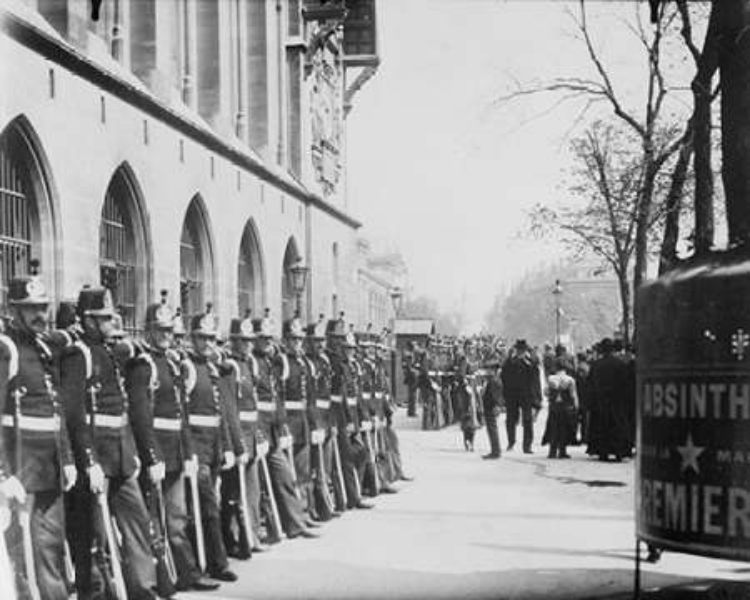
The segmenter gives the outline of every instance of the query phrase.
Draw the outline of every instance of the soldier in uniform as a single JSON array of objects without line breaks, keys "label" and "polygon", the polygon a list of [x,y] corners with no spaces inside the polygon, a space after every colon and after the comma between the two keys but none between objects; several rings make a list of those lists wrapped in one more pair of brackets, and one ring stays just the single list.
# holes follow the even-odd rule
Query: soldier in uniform
[{"label": "soldier in uniform", "polygon": [[324,348],[325,340],[325,317],[321,314],[318,321],[307,326],[307,348],[306,357],[311,375],[311,390],[309,403],[308,416],[313,431],[311,435],[311,444],[314,455],[312,462],[317,472],[314,482],[313,502],[318,519],[326,521],[341,514],[335,510],[330,494],[331,487],[340,494],[337,500],[339,507],[346,508],[341,492],[333,483],[338,476],[335,470],[333,455],[333,437],[336,433],[331,417],[331,395],[332,369],[330,360]]},{"label": "soldier in uniform", "polygon": [[319,536],[308,529],[303,507],[296,495],[294,476],[290,464],[283,453],[282,440],[285,436],[286,412],[282,396],[279,389],[280,381],[277,367],[272,358],[275,354],[273,347],[273,328],[267,308],[264,318],[252,320],[255,335],[253,355],[259,370],[256,381],[257,403],[259,416],[258,429],[262,440],[268,441],[270,445],[266,459],[270,473],[271,482],[278,507],[284,531],[288,538],[315,538]]},{"label": "soldier in uniform", "polygon": [[[107,342],[113,330],[114,309],[109,289],[86,287],[80,292],[77,307],[83,330],[81,338],[61,358],[61,393],[78,471],[85,474],[70,496],[68,528],[76,571],[76,585],[79,598],[92,598],[101,582],[92,569],[92,547],[101,536],[97,532],[103,524],[103,518],[94,519],[94,496],[106,495],[107,502],[117,520],[122,541],[122,568],[129,599],[137,600],[156,598],[153,591],[156,581],[148,529],[149,517],[137,480],[138,454],[130,420],[140,421],[140,416],[133,413],[143,408],[128,402],[120,366]],[[154,462],[151,473],[155,479],[158,475],[158,466]]]},{"label": "soldier in uniform", "polygon": [[221,530],[220,508],[216,490],[216,484],[220,469],[227,470],[234,466],[236,458],[230,443],[228,425],[218,384],[220,376],[219,370],[214,361],[216,353],[212,343],[216,338],[216,322],[210,303],[205,313],[192,317],[190,330],[192,349],[182,363],[182,376],[185,380],[185,389],[187,396],[188,419],[194,450],[198,458],[198,482],[202,522],[205,542],[208,575],[214,579],[230,582],[238,578],[229,568],[228,558]]},{"label": "soldier in uniform", "polygon": [[[145,427],[153,432],[153,444],[159,460],[163,462],[165,471],[163,481],[152,481],[146,485],[161,486],[163,491],[167,541],[171,547],[177,573],[176,590],[181,591],[190,590],[205,591],[217,589],[219,584],[205,578],[197,565],[193,546],[188,536],[188,514],[185,493],[184,475],[198,473],[198,459],[193,447],[188,420],[183,383],[180,374],[180,357],[172,348],[175,319],[173,311],[167,304],[167,291],[162,291],[161,301],[148,306],[146,316],[146,339],[144,351],[132,365],[128,373],[128,385],[131,402],[148,405],[149,422]],[[148,464],[149,456],[142,456],[142,461]]]},{"label": "soldier in uniform", "polygon": [[281,386],[284,408],[286,412],[286,425],[293,444],[293,461],[299,500],[307,514],[306,523],[307,527],[316,527],[317,523],[310,516],[311,508],[314,504],[312,500],[312,483],[310,463],[310,428],[308,420],[309,397],[313,391],[310,387],[310,375],[309,366],[305,359],[303,346],[305,334],[299,317],[296,313],[293,318],[283,323],[283,335],[286,349],[278,354],[282,376]]},{"label": "soldier in uniform", "polygon": [[[252,352],[252,342],[255,337],[250,311],[248,310],[244,318],[234,318],[230,324],[230,346],[223,383],[228,387],[227,396],[236,399],[236,421],[241,451],[238,468],[224,474],[222,485],[222,494],[241,502],[239,476],[245,476],[252,539],[244,541],[249,545],[248,551],[257,552],[267,551],[267,547],[261,541],[259,532],[261,528],[261,495],[257,449],[259,439],[256,382],[258,375],[258,363]],[[246,557],[225,521],[224,530],[230,555]]]},{"label": "soldier in uniform", "polygon": [[[65,534],[63,492],[69,490],[76,482],[77,474],[64,420],[61,416],[56,388],[59,382],[52,361],[53,353],[44,340],[49,300],[41,279],[35,274],[30,277],[12,279],[9,286],[8,301],[12,309],[12,321],[5,335],[0,334],[0,412],[3,428],[0,438],[0,493],[7,499],[26,506],[30,514],[30,525],[26,542],[31,553],[16,562],[16,572],[25,574],[29,581],[21,583],[19,592],[25,593],[25,584],[37,588],[43,600],[63,600],[69,597],[63,565]],[[13,552],[24,545],[9,537],[11,553],[20,559],[24,552]],[[21,565],[27,558],[31,559],[24,570]]]},{"label": "soldier in uniform", "polygon": [[407,387],[408,392],[407,407],[407,416],[412,417],[417,417],[416,409],[418,382],[418,369],[415,345],[414,341],[409,341],[402,357],[402,367],[404,379],[404,383]]},{"label": "soldier in uniform", "polygon": [[356,341],[352,333],[347,334],[342,312],[339,319],[328,321],[326,334],[333,375],[331,383],[331,411],[336,429],[347,499],[347,508],[370,509],[372,505],[362,501],[360,479],[360,475],[364,470],[366,455],[364,447],[356,438],[359,428],[357,393],[353,364]]}]

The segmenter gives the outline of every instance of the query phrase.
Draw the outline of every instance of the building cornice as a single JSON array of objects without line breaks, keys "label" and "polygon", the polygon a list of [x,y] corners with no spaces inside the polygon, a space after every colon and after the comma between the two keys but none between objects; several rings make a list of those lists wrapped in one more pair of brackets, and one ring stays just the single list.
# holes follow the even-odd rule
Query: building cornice
[{"label": "building cornice", "polygon": [[252,155],[228,143],[212,131],[189,120],[161,102],[149,93],[117,77],[74,48],[64,43],[10,11],[0,8],[0,30],[12,39],[43,57],[88,81],[96,86],[169,126],[211,151],[253,174],[262,180],[278,188],[306,204],[321,210],[353,229],[360,229],[362,223],[324,200],[304,186],[271,169]]}]

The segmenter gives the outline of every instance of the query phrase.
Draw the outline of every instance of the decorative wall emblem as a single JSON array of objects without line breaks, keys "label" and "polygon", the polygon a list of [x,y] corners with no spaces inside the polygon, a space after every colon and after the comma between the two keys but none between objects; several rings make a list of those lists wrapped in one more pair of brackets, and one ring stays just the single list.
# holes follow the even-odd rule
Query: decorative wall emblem
[{"label": "decorative wall emblem", "polygon": [[341,168],[341,146],[343,121],[342,70],[339,52],[338,35],[333,31],[317,48],[311,49],[309,80],[310,84],[311,130],[311,159],[316,176],[323,188],[324,194],[329,195],[333,194],[340,178]]}]

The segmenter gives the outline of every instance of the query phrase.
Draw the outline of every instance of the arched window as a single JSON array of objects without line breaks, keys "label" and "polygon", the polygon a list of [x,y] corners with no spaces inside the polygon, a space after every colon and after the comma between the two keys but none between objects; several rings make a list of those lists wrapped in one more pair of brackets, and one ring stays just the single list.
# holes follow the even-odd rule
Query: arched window
[{"label": "arched window", "polygon": [[47,178],[42,171],[42,163],[31,140],[33,136],[27,129],[24,118],[20,117],[8,126],[0,136],[0,314],[4,313],[7,305],[8,282],[13,278],[28,274],[30,259],[41,259],[43,276],[50,294],[54,297],[55,272],[54,251],[55,236],[48,192]]},{"label": "arched window", "polygon": [[291,269],[301,258],[294,239],[292,237],[288,242],[284,256],[282,279],[282,319],[285,320],[292,318],[297,307],[297,300],[296,293],[294,289],[293,280]]},{"label": "arched window", "polygon": [[204,211],[201,201],[196,197],[190,204],[183,225],[180,244],[180,278],[181,306],[187,327],[193,315],[204,313],[206,302],[213,301],[213,270],[210,239]]},{"label": "arched window", "polygon": [[245,227],[241,242],[238,260],[238,315],[242,317],[247,309],[251,309],[255,314],[259,314],[264,305],[263,275],[261,251],[255,230],[250,220]]},{"label": "arched window", "polygon": [[133,334],[139,331],[142,319],[145,315],[145,306],[149,297],[149,281],[146,270],[149,263],[148,250],[143,224],[134,190],[124,171],[121,167],[113,177],[106,192],[100,227],[100,283],[111,290],[114,302],[122,316],[125,329]]}]

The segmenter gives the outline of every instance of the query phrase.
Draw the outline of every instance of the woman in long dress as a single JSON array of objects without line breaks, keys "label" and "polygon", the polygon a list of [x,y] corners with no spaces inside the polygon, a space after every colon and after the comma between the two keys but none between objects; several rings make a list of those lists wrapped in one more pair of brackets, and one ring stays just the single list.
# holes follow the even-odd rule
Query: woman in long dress
[{"label": "woman in long dress", "polygon": [[552,362],[552,373],[548,376],[547,387],[547,393],[549,408],[545,437],[550,446],[547,458],[571,458],[567,453],[567,446],[575,442],[576,434],[578,400],[575,380],[566,371],[565,361],[558,358]]}]

